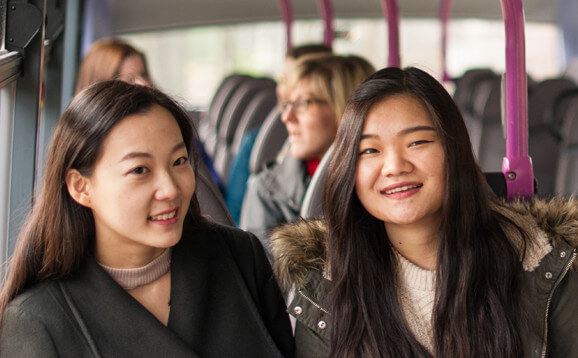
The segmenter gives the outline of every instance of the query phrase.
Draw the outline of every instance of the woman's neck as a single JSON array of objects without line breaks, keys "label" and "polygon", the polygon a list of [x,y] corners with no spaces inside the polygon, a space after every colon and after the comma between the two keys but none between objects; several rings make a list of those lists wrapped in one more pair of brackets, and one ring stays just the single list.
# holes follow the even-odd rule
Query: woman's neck
[{"label": "woman's neck", "polygon": [[437,265],[437,259],[439,240],[439,229],[430,225],[428,226],[411,226],[403,225],[385,224],[386,231],[389,239],[394,248],[404,257],[420,268],[427,270],[434,270]]}]

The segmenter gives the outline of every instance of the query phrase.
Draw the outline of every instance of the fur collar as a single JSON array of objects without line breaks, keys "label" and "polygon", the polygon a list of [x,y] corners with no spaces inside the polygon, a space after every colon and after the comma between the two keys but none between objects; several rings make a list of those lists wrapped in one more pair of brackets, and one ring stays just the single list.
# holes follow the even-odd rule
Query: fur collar
[{"label": "fur collar", "polygon": [[[325,267],[328,229],[324,220],[301,220],[291,224],[285,224],[274,231],[271,235],[272,252],[274,257],[274,270],[281,288],[286,292],[294,285],[299,286],[308,271],[313,270],[323,271]],[[537,242],[536,237],[545,233],[552,246],[565,239],[573,248],[578,248],[578,202],[572,198],[555,198],[550,200],[536,199],[524,202],[519,201],[510,203],[500,202],[493,206],[494,210],[503,215],[529,234],[533,242]],[[578,269],[578,259],[574,264],[574,269]],[[504,226],[504,230],[508,233],[508,229]],[[537,260],[541,259],[541,255]]]}]

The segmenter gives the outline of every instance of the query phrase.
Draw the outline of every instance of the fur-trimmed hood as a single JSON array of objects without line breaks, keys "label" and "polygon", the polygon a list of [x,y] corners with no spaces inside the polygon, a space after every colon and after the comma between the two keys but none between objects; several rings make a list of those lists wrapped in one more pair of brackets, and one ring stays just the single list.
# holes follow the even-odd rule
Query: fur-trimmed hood
[{"label": "fur-trimmed hood", "polygon": [[[280,286],[286,293],[293,285],[299,286],[309,269],[324,271],[326,259],[328,229],[324,220],[301,220],[291,224],[286,224],[273,231],[270,238],[272,251],[274,259],[274,271]],[[501,203],[495,206],[494,210],[505,216],[532,236],[539,236],[544,232],[554,247],[558,241],[564,240],[574,248],[578,248],[578,202],[572,198],[555,198],[550,200],[536,199],[524,202]],[[578,269],[578,259],[574,263],[574,269]]]}]

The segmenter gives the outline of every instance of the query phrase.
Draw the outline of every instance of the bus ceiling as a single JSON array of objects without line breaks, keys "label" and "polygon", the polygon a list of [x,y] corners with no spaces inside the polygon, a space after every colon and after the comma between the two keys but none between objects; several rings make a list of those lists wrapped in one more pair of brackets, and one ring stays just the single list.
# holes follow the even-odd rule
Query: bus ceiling
[{"label": "bus ceiling", "polygon": [[[121,34],[168,29],[265,21],[281,21],[283,15],[278,1],[266,0],[249,0],[237,1],[223,0],[199,1],[163,0],[128,0],[116,1],[86,0],[87,4],[94,2],[106,4],[111,14],[112,34]],[[335,17],[362,18],[378,18],[383,16],[381,0],[332,0],[332,6]],[[502,14],[499,1],[459,0],[452,5],[452,18],[462,18],[502,19]],[[524,0],[524,7],[527,21],[550,22],[555,24],[558,20],[558,3],[567,0]],[[405,0],[399,2],[401,16],[405,18],[419,17],[438,18],[439,2],[428,0]],[[319,0],[291,0],[292,16],[296,19],[320,19]]]}]

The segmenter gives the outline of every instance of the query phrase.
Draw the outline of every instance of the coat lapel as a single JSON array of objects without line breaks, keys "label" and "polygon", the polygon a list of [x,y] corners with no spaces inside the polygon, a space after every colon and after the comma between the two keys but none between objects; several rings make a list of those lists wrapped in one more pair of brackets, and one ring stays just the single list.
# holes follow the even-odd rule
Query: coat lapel
[{"label": "coat lapel", "polygon": [[185,340],[187,344],[203,357],[214,357],[237,356],[239,352],[244,352],[249,356],[262,356],[275,357],[281,355],[264,324],[256,304],[249,291],[230,249],[218,230],[190,230],[184,234],[180,242],[173,252],[171,267],[172,282],[171,303],[171,312],[169,320],[169,327]]},{"label": "coat lapel", "polygon": [[76,308],[80,314],[100,353],[104,356],[143,357],[199,357],[176,333],[166,327],[109,277],[92,258],[88,258],[76,275],[65,282],[63,286],[68,292]]}]

